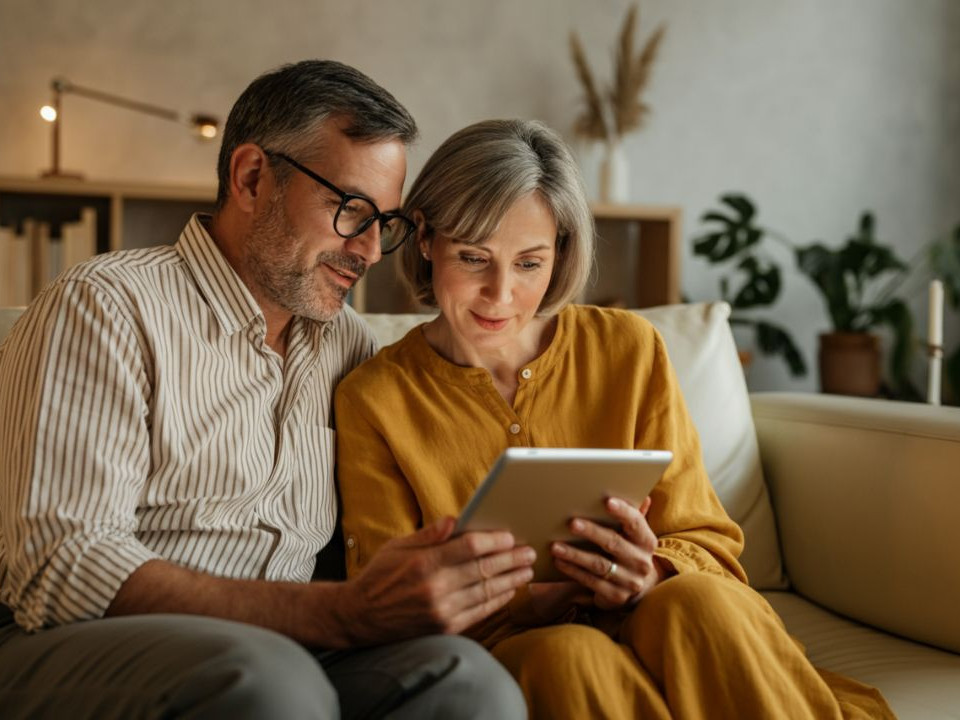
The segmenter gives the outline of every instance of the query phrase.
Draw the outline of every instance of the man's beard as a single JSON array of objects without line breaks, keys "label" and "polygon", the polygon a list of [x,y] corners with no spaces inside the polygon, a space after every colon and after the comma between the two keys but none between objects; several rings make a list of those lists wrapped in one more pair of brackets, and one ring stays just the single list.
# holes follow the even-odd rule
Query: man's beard
[{"label": "man's beard", "polygon": [[324,264],[354,273],[359,281],[367,269],[361,258],[345,252],[325,251],[316,256],[316,262],[305,265],[306,255],[303,251],[304,242],[297,234],[285,210],[282,191],[278,191],[271,199],[267,210],[255,219],[245,240],[246,253],[245,258],[247,272],[265,298],[293,314],[324,322],[332,320],[340,310],[349,290],[328,280],[317,268]]}]

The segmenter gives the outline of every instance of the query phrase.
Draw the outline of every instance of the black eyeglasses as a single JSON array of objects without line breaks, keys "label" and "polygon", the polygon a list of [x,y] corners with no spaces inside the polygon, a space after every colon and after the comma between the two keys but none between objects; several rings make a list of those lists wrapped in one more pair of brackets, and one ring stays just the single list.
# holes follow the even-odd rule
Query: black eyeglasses
[{"label": "black eyeglasses", "polygon": [[379,223],[381,253],[385,255],[394,251],[415,233],[417,227],[410,219],[396,212],[381,212],[371,200],[363,196],[344,192],[329,181],[299,163],[283,153],[265,150],[268,156],[279,158],[339,196],[340,203],[333,220],[334,229],[342,238],[353,238],[365,232],[375,221]]}]

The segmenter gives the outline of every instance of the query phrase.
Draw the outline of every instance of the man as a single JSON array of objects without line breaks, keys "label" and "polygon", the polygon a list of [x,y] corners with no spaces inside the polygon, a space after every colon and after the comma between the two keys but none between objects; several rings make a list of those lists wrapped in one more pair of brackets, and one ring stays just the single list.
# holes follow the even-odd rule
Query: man
[{"label": "man", "polygon": [[497,610],[531,577],[532,552],[504,533],[480,533],[451,538],[453,519],[430,526],[377,552],[365,573],[347,582],[310,581],[316,554],[332,537],[336,520],[331,399],[335,382],[375,350],[371,333],[351,309],[342,307],[347,292],[384,250],[404,241],[410,223],[396,212],[405,175],[405,146],[417,135],[413,119],[392,96],[359,72],[336,62],[306,61],[254,80],[230,112],[220,153],[218,208],[213,218],[193,217],[175,246],[103,255],[62,275],[37,298],[0,350],[0,602],[0,705],[4,717],[338,717],[525,717],[522,697],[510,678],[480,647],[454,634]]}]

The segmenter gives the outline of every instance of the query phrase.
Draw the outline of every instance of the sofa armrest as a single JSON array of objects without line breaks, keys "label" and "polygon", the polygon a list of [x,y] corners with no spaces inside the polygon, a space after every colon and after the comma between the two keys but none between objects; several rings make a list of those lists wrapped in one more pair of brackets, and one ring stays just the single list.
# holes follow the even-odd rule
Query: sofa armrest
[{"label": "sofa armrest", "polygon": [[797,593],[835,612],[906,637],[960,653],[960,613],[955,612],[960,593],[960,521],[960,409],[889,401],[794,393],[758,393],[750,396],[763,465],[777,521],[787,573]]}]

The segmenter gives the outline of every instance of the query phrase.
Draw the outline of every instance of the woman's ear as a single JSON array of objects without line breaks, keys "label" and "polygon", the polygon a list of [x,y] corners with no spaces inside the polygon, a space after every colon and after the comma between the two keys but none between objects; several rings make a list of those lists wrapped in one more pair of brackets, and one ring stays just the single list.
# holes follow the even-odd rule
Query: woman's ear
[{"label": "woman's ear", "polygon": [[425,261],[430,261],[430,241],[428,227],[423,213],[419,210],[415,210],[412,218],[416,226],[416,240],[418,244],[420,252]]}]

